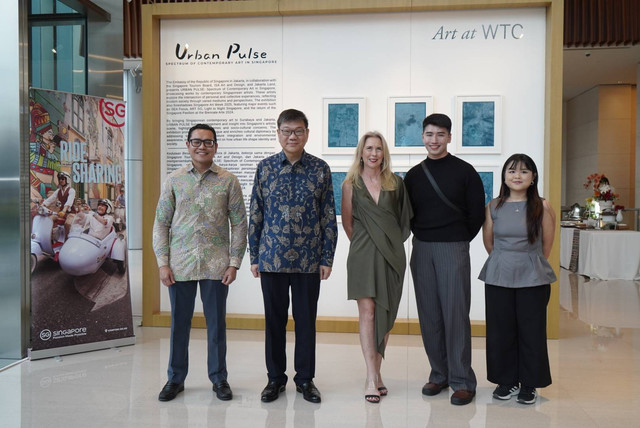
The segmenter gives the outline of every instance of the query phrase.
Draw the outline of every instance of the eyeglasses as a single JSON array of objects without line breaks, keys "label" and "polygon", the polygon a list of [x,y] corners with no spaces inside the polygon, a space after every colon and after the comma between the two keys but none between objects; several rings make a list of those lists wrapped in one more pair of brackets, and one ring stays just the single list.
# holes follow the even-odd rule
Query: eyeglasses
[{"label": "eyeglasses", "polygon": [[195,139],[190,139],[189,142],[193,148],[199,148],[203,143],[205,147],[210,148],[214,146],[217,143],[216,140],[210,139],[201,140],[203,139],[197,139],[193,138]]},{"label": "eyeglasses", "polygon": [[286,137],[290,137],[292,133],[299,137],[304,136],[307,131],[307,129],[302,128],[298,128],[294,130],[286,129],[281,129],[279,130],[282,135]]}]

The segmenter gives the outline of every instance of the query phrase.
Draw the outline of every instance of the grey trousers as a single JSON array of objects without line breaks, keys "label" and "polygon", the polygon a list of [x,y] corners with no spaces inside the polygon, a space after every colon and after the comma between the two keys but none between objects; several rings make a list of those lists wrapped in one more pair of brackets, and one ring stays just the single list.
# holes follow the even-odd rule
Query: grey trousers
[{"label": "grey trousers", "polygon": [[471,332],[469,315],[470,305],[470,259],[468,242],[424,242],[414,238],[410,265],[414,283],[420,325],[423,342],[431,367],[429,381],[437,384],[448,383],[454,391],[461,389],[475,391],[477,383],[475,374],[471,367]]}]

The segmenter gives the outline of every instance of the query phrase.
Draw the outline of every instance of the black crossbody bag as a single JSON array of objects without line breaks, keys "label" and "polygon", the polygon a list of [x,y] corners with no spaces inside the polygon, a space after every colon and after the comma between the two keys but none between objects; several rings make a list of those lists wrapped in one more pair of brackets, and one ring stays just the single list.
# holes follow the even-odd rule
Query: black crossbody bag
[{"label": "black crossbody bag", "polygon": [[426,165],[426,161],[422,161],[421,164],[423,170],[429,181],[437,194],[445,204],[451,208],[458,213],[464,216],[463,211],[450,201],[443,193]]}]

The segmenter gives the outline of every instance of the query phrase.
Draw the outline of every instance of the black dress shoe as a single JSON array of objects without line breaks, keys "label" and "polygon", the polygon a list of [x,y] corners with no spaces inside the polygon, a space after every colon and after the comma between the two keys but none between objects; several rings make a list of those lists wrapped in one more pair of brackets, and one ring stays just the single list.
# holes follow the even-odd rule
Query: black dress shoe
[{"label": "black dress shoe", "polygon": [[456,405],[465,405],[470,403],[473,399],[476,394],[476,390],[461,390],[454,391],[450,399],[451,404]]},{"label": "black dress shoe", "polygon": [[172,400],[176,397],[178,393],[184,391],[184,383],[173,383],[169,381],[165,384],[163,388],[159,394],[158,399],[160,401],[168,401]]},{"label": "black dress shoe", "polygon": [[212,388],[216,395],[219,400],[227,401],[232,399],[233,395],[230,386],[226,380],[223,380],[219,382],[214,384]]},{"label": "black dress shoe", "polygon": [[438,394],[444,389],[448,388],[449,387],[448,383],[437,384],[437,383],[428,382],[423,386],[422,390],[422,394],[425,395],[430,396],[434,396]]},{"label": "black dress shoe", "polygon": [[285,391],[287,385],[271,380],[263,390],[261,394],[261,402],[271,402],[277,399],[280,393]]},{"label": "black dress shoe", "polygon": [[297,386],[296,387],[297,392],[301,392],[303,394],[303,398],[307,401],[314,403],[321,403],[321,395],[319,391],[312,381],[310,381]]}]

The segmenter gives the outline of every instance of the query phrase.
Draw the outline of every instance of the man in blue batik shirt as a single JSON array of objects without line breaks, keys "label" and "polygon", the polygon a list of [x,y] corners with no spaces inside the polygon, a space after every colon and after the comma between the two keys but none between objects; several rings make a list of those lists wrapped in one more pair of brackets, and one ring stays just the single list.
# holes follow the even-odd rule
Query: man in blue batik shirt
[{"label": "man in blue batik shirt", "polygon": [[265,355],[269,382],[260,395],[263,402],[273,402],[285,389],[288,378],[286,374],[286,325],[288,320],[289,292],[290,287],[296,340],[294,361],[296,390],[302,393],[305,400],[315,403],[321,402],[321,396],[313,381],[315,373],[315,325],[321,280],[325,280],[330,276],[337,239],[337,230],[331,172],[326,162],[303,151],[309,134],[307,117],[301,111],[290,109],[282,112],[277,121],[277,135],[282,151],[261,161],[257,166],[250,206],[249,241],[252,274],[261,280],[265,312]]}]

